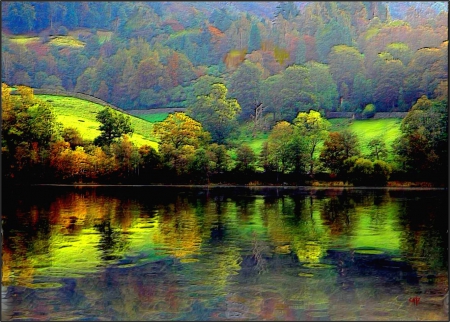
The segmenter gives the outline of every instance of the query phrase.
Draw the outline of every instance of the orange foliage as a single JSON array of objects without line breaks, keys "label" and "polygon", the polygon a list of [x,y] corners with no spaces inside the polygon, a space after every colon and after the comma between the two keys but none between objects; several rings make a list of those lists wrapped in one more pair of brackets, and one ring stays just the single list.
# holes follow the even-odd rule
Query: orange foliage
[{"label": "orange foliage", "polygon": [[211,26],[208,26],[208,29],[212,36],[214,37],[221,38],[225,36],[225,34],[217,28],[213,26],[209,25]]},{"label": "orange foliage", "polygon": [[245,48],[241,50],[234,49],[236,50],[232,50],[225,55],[224,61],[227,67],[230,68],[236,68],[245,60],[246,52],[247,54],[247,49]]}]

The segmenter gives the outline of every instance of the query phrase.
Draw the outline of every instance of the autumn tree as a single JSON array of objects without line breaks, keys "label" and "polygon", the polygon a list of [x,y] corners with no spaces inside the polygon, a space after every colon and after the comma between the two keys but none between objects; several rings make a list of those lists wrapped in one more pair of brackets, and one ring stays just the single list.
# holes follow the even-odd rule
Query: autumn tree
[{"label": "autumn tree", "polygon": [[131,125],[131,121],[130,117],[116,111],[109,107],[106,107],[98,113],[95,119],[102,124],[98,127],[101,132],[101,134],[94,140],[94,144],[101,146],[105,145],[109,145],[115,140],[119,138],[124,134],[132,134],[134,130]]},{"label": "autumn tree", "polygon": [[61,134],[64,141],[69,143],[71,148],[74,149],[78,146],[83,146],[84,142],[82,137],[77,128],[71,127],[67,127],[63,129],[62,134]]},{"label": "autumn tree", "polygon": [[141,163],[139,150],[131,140],[127,134],[123,134],[117,142],[113,142],[110,147],[115,159],[116,170],[118,173],[119,177],[127,178],[134,174],[138,174],[139,164]]},{"label": "autumn tree", "polygon": [[349,130],[345,130],[340,132],[330,132],[328,138],[325,140],[323,148],[320,155],[320,160],[326,168],[330,169],[333,174],[339,174],[343,172],[345,168],[344,162],[351,157],[358,156],[360,152],[358,140],[356,134]]},{"label": "autumn tree", "polygon": [[[55,139],[59,132],[59,127],[56,121],[56,117],[51,106],[46,102],[34,97],[33,89],[26,86],[17,86],[18,95],[10,95],[11,88],[3,82],[2,87],[2,146],[3,174],[7,176],[14,176],[18,170],[25,172],[35,166],[41,165],[51,142]],[[38,175],[42,172],[38,171],[34,174]]]},{"label": "autumn tree", "polygon": [[193,161],[196,149],[203,147],[210,141],[210,134],[204,130],[201,124],[184,113],[178,112],[169,115],[164,121],[155,124],[153,128],[153,133],[160,139],[159,151],[163,161],[169,168],[175,170],[178,174],[182,174],[188,172],[189,163]]}]

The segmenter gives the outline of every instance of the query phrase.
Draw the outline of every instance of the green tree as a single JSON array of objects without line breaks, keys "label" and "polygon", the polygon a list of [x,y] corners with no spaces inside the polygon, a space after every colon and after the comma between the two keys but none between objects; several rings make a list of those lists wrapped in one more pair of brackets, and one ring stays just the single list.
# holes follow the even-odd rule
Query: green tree
[{"label": "green tree", "polygon": [[353,90],[351,95],[351,99],[352,103],[357,109],[362,108],[373,101],[373,96],[372,79],[366,77],[362,72],[358,72],[354,77],[353,86]]},{"label": "green tree", "polygon": [[260,101],[260,92],[262,71],[254,63],[245,60],[231,76],[229,82],[229,96],[237,99],[238,102],[241,107],[242,111],[239,117],[242,120],[248,120],[254,112],[255,108]]},{"label": "green tree", "polygon": [[231,159],[227,152],[227,148],[223,145],[220,145],[216,143],[213,143],[209,145],[209,150],[213,155],[214,153],[214,160],[215,164],[214,168],[216,172],[221,173],[227,172],[229,169],[231,165]]},{"label": "green tree", "polygon": [[315,109],[327,111],[336,110],[338,106],[339,100],[339,96],[336,84],[333,79],[328,66],[324,64],[319,63],[312,61],[305,63],[308,70],[308,77],[311,83],[312,87],[312,94],[315,99]]},{"label": "green tree", "polygon": [[385,142],[379,137],[373,139],[369,141],[368,146],[370,150],[370,152],[369,157],[373,160],[378,160],[387,158],[388,155],[388,151]]},{"label": "green tree", "polygon": [[[357,48],[344,45],[337,45],[332,48],[328,57],[330,72],[337,85],[339,94],[344,99],[348,99],[353,90],[354,80],[355,75],[359,72],[364,72],[364,63],[363,65],[364,58]],[[347,91],[345,88],[347,86]]]},{"label": "green tree", "polygon": [[99,129],[102,133],[94,139],[94,144],[100,146],[106,145],[110,145],[113,141],[119,138],[124,134],[132,134],[134,130],[131,125],[131,121],[130,117],[116,111],[109,107],[106,107],[98,113],[96,117],[96,120],[101,123]]},{"label": "green tree", "polygon": [[256,163],[257,159],[255,153],[251,147],[247,144],[244,143],[237,148],[236,153],[236,163],[235,170],[244,174],[250,174],[255,172]]},{"label": "green tree", "polygon": [[209,182],[210,176],[214,169],[214,159],[215,155],[209,151],[203,148],[201,148],[196,150],[192,161],[189,165],[189,169],[190,175],[194,178],[196,182],[202,183]]},{"label": "green tree", "polygon": [[[41,166],[51,143],[59,134],[60,126],[56,121],[56,117],[50,104],[34,97],[33,89],[26,86],[17,86],[18,95],[10,96],[11,88],[2,82],[2,158],[3,174],[8,177],[19,175],[18,171],[22,171],[25,179],[29,180],[34,175],[38,176],[42,174],[42,170],[35,169],[34,173],[25,173],[37,166]],[[26,175],[30,175],[29,179]]]},{"label": "green tree", "polygon": [[442,180],[443,174],[447,173],[448,149],[448,119],[447,100],[429,100],[426,96],[422,96],[411,109],[403,120],[401,126],[402,136],[398,139],[394,145],[394,150],[404,165],[404,169],[412,175],[419,175],[422,179],[433,180]]},{"label": "green tree", "polygon": [[306,147],[303,140],[301,138],[298,128],[285,121],[280,121],[274,126],[269,135],[267,142],[267,148],[268,162],[272,169],[283,174],[289,171],[293,171],[298,173],[302,172],[306,164]]},{"label": "green tree", "polygon": [[236,119],[241,110],[240,106],[236,99],[228,99],[226,98],[228,90],[225,85],[220,83],[218,84],[212,84],[209,95],[198,96],[195,105],[187,110],[192,117],[200,122],[211,135],[213,141],[220,144],[225,142],[228,136],[236,125]]},{"label": "green tree", "polygon": [[399,91],[402,86],[405,73],[405,68],[401,60],[391,59],[392,55],[385,53],[381,53],[374,64],[376,67],[377,72],[374,84],[375,89],[374,90],[373,97],[377,107],[382,111],[391,111],[398,102],[400,93]]},{"label": "green tree", "polygon": [[251,27],[250,32],[248,44],[248,52],[252,53],[250,52],[257,50],[261,48],[261,38],[259,29],[257,25],[258,24],[253,23]]},{"label": "green tree", "polygon": [[374,185],[373,180],[374,166],[371,160],[362,158],[358,158],[349,172],[349,181],[356,185]]},{"label": "green tree", "polygon": [[306,45],[304,40],[303,37],[300,37],[295,52],[295,64],[301,65],[305,63],[306,61]]},{"label": "green tree", "polygon": [[195,80],[192,85],[187,88],[186,101],[186,106],[188,107],[192,106],[196,103],[198,96],[205,96],[209,94],[211,90],[211,85],[219,83],[223,83],[223,79],[221,78],[209,75],[204,75]]},{"label": "green tree", "polygon": [[301,135],[306,139],[307,149],[307,158],[309,166],[309,174],[312,175],[314,171],[314,167],[317,162],[315,153],[317,147],[319,143],[324,141],[328,134],[328,130],[331,126],[330,122],[325,119],[321,117],[320,113],[310,109],[309,113],[300,112],[294,120],[294,125],[298,127]]},{"label": "green tree", "polygon": [[324,25],[320,27],[315,34],[317,46],[317,51],[319,55],[320,62],[327,63],[328,61],[328,56],[333,46],[340,45],[352,46],[352,38],[350,30],[346,25],[339,22],[335,20],[331,20],[331,21]]},{"label": "green tree", "polygon": [[392,172],[392,167],[386,162],[381,160],[377,160],[373,162],[373,184],[379,186],[385,186]]},{"label": "green tree", "polygon": [[375,115],[376,111],[376,108],[374,104],[367,104],[363,110],[362,115],[366,118],[371,118]]}]

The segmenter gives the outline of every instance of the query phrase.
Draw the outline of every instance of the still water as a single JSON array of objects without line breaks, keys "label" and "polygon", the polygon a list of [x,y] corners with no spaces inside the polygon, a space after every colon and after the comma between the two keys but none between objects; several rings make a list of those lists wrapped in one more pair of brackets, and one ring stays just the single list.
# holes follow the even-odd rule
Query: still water
[{"label": "still water", "polygon": [[85,187],[43,186],[3,192],[2,219],[3,236],[2,257],[2,320],[301,320],[447,320],[441,301],[448,287],[448,235],[447,190],[359,189],[322,189],[291,187],[212,188],[198,187]]}]

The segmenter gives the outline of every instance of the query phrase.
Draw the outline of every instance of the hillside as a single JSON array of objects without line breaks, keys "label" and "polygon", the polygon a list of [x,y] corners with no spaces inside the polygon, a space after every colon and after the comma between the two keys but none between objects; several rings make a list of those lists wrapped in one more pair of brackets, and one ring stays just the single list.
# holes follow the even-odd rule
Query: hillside
[{"label": "hillside", "polygon": [[[82,137],[87,140],[93,140],[101,133],[98,129],[100,124],[95,118],[97,113],[104,108],[103,106],[77,98],[64,96],[46,95],[34,95],[38,98],[47,101],[51,103],[57,116],[57,121],[61,122],[64,127],[76,127],[79,131]],[[130,115],[132,127],[133,127],[135,131],[130,139],[138,146],[146,144],[151,146],[157,149],[157,144],[156,140],[152,135],[152,123],[146,121],[134,116]]]},{"label": "hillside", "polygon": [[[249,121],[253,102],[258,101],[271,108],[279,120],[289,118],[300,106],[328,111],[358,111],[369,103],[375,104],[378,112],[406,112],[423,93],[430,98],[436,98],[435,89],[449,77],[445,73],[448,48],[448,4],[443,2],[282,2],[168,2],[60,2],[54,5],[44,2],[2,2],[2,81],[12,86],[21,84],[35,88],[63,90],[91,95],[127,110],[142,110],[167,107],[188,107],[197,95],[205,95],[205,80],[225,83],[229,96],[238,100],[243,110],[242,121]],[[303,66],[310,69],[310,75],[300,75],[306,84],[300,84],[302,93],[289,80],[293,66]],[[280,85],[288,94],[278,98],[273,93],[280,93]]]}]

